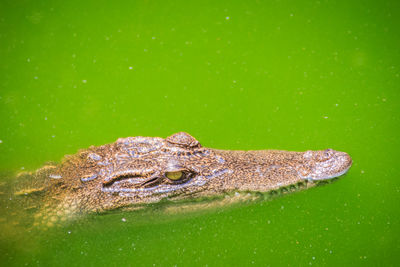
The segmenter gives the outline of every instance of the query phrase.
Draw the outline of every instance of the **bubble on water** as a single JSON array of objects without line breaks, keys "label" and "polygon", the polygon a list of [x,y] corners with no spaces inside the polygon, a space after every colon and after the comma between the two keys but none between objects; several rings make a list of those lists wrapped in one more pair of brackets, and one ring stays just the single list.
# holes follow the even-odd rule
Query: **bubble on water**
[{"label": "bubble on water", "polygon": [[81,81],[83,82],[81,83],[87,83],[87,80],[85,79]]}]

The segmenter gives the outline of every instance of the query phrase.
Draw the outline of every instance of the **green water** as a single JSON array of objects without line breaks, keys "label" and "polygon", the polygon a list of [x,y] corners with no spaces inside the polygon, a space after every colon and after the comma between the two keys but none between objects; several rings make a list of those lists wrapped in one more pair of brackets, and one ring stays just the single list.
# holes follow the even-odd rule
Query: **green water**
[{"label": "green water", "polygon": [[298,150],[334,148],[351,154],[354,164],[348,174],[335,183],[267,201],[193,214],[164,215],[156,211],[143,213],[118,213],[90,217],[62,228],[37,235],[38,242],[0,241],[1,265],[29,265],[218,266],[222,265],[291,266],[317,265],[395,266],[400,252],[399,234],[400,174],[398,163],[400,114],[400,6],[398,1],[223,1],[174,1],[0,1],[0,171],[7,174],[37,168],[47,161],[61,159],[63,155],[76,152],[80,148],[112,142],[121,137],[142,135],[165,137],[177,131],[187,131],[208,147],[227,149],[275,149]]}]

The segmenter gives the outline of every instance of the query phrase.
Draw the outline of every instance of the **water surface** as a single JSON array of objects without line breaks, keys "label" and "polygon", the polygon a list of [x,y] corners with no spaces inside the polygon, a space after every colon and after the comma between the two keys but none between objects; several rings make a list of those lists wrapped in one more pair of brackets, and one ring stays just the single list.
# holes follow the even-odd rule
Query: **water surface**
[{"label": "water surface", "polygon": [[90,216],[78,222],[47,232],[34,232],[35,239],[25,238],[33,233],[11,233],[0,242],[1,262],[8,265],[115,265],[154,266],[191,265],[201,266],[238,265],[313,265],[394,266],[400,249],[399,234],[399,173],[398,168],[400,101],[399,5],[397,1],[346,1],[301,3],[297,1],[194,2],[180,1],[122,1],[112,4],[105,1],[59,2],[43,1],[1,1],[0,6],[0,167],[3,177],[9,177],[22,170],[33,170],[47,161],[58,161],[66,154],[74,153],[80,148],[112,142],[121,137],[142,135],[165,137],[177,131],[188,131],[205,146],[224,149],[282,149],[299,151],[330,148],[348,152],[355,162],[348,174],[332,184],[266,201],[199,213],[168,215],[161,213],[116,213],[100,216]]}]

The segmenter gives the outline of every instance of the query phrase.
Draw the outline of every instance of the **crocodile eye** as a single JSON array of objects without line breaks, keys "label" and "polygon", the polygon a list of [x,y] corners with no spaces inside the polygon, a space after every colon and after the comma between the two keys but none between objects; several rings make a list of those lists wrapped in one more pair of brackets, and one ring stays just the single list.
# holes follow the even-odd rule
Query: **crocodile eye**
[{"label": "crocodile eye", "polygon": [[182,171],[176,171],[174,172],[166,172],[165,175],[168,179],[176,181],[177,180],[181,179],[184,175]]}]

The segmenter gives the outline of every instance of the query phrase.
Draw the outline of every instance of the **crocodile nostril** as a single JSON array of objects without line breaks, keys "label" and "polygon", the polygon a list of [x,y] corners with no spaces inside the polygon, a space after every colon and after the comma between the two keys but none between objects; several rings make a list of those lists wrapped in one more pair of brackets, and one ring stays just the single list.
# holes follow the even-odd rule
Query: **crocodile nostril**
[{"label": "crocodile nostril", "polygon": [[333,150],[331,149],[325,149],[327,150],[319,151],[319,152],[316,156],[316,160],[320,162],[326,161],[332,158],[333,154]]},{"label": "crocodile nostril", "polygon": [[333,155],[334,151],[331,149],[327,149],[323,152],[325,152],[325,155],[329,156],[329,157]]}]

